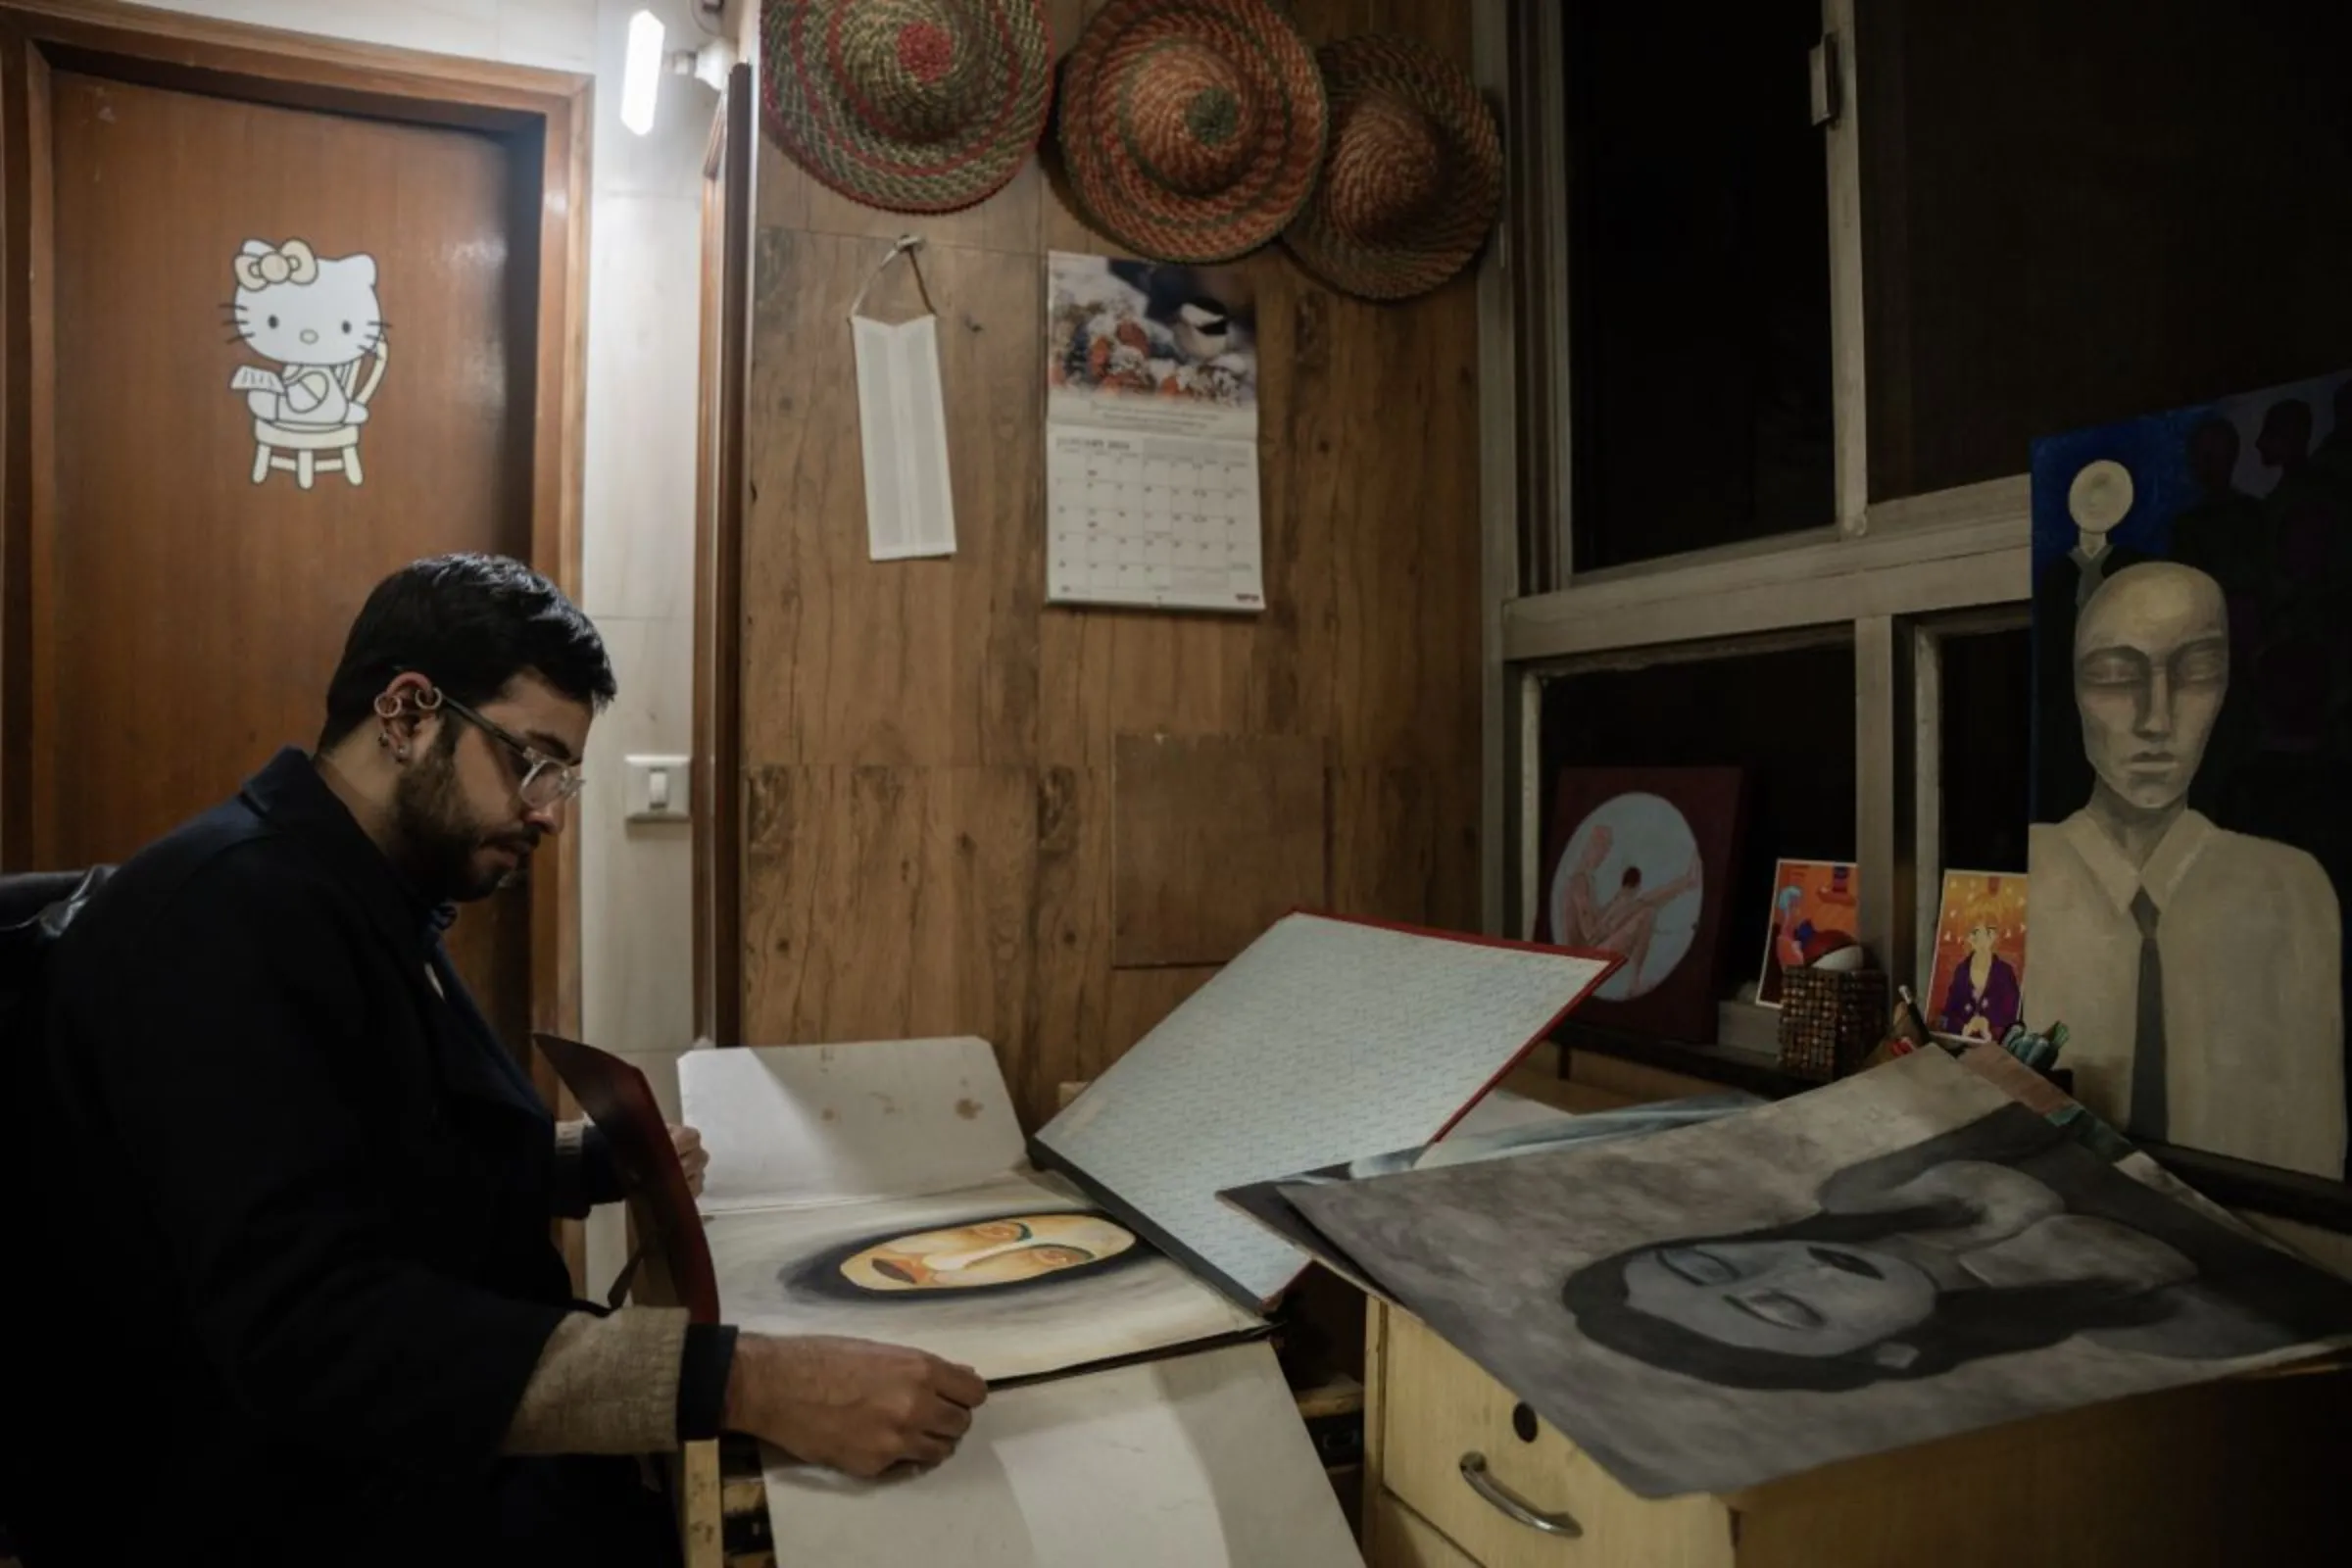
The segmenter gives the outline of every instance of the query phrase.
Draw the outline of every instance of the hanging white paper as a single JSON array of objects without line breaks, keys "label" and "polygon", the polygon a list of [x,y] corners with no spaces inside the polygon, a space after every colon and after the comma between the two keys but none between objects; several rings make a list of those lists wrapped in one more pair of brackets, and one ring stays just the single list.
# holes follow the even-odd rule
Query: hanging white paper
[{"label": "hanging white paper", "polygon": [[[870,558],[876,561],[954,555],[956,536],[935,315],[928,314],[892,324],[858,315],[855,303],[851,314],[858,380]],[[916,241],[903,238],[875,271],[915,247]]]}]

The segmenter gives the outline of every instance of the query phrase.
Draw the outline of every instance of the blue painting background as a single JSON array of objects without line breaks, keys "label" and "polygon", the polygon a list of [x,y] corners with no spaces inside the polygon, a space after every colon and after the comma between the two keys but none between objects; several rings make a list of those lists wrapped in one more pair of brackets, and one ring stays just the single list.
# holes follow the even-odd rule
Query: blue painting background
[{"label": "blue painting background", "polygon": [[2075,547],[2079,531],[2068,511],[2068,492],[2075,475],[2089,463],[2104,459],[2119,463],[2131,473],[2134,488],[2133,508],[2110,535],[2110,545],[2169,558],[2172,520],[2200,496],[2187,460],[2187,437],[2210,416],[2226,418],[2238,430],[2240,445],[2234,487],[2260,500],[2276,487],[2279,474],[2263,464],[2256,447],[2268,410],[2278,402],[2300,398],[2313,410],[2313,446],[2323,445],[2336,431],[2333,410],[2336,389],[2352,378],[2349,370],[2295,383],[2036,440],[2032,453],[2033,573],[2037,582],[2046,566]]}]

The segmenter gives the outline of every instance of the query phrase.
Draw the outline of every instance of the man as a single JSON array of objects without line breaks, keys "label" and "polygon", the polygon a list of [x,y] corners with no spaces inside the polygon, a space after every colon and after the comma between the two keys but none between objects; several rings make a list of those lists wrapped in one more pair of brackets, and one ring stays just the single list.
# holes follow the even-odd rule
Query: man
[{"label": "man", "polygon": [[[513,561],[450,556],[405,567],[375,589],[350,632],[315,756],[284,750],[233,798],[122,864],[51,953],[45,1038],[14,1044],[30,1064],[20,1109],[39,1142],[21,1195],[39,1223],[42,1293],[20,1333],[7,1423],[37,1438],[25,1483],[9,1489],[29,1568],[152,1554],[199,1562],[650,1564],[675,1556],[673,1526],[633,1457],[732,1429],[860,1477],[947,1457],[986,1393],[972,1373],[913,1350],[854,1341],[763,1338],[644,1307],[604,1315],[574,1300],[549,1223],[618,1193],[599,1139],[558,1125],[466,994],[439,941],[454,905],[480,899],[520,876],[574,796],[592,716],[615,692],[605,652],[590,622],[548,582]],[[136,1476],[136,1519],[107,1518],[83,1494],[104,1474]]]},{"label": "man", "polygon": [[2346,1141],[2338,901],[2312,856],[2283,844],[2220,829],[2185,802],[2230,686],[2230,634],[2223,591],[2209,574],[2176,563],[2146,563],[2111,574],[2083,607],[2074,637],[2073,672],[2083,752],[2096,780],[2087,805],[2061,822],[2031,827],[2026,996],[2036,1021],[2068,1023],[2078,1098],[2135,1135],[2336,1178],[2342,1174]]}]

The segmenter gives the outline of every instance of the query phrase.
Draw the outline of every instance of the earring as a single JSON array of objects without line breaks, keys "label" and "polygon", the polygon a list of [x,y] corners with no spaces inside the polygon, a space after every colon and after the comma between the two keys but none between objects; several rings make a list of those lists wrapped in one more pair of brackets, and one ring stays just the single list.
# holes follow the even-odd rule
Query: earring
[{"label": "earring", "polygon": [[374,713],[381,718],[388,720],[398,717],[402,711],[402,703],[388,692],[378,694],[371,704]]},{"label": "earring", "polygon": [[410,748],[404,744],[394,749],[394,757],[397,761],[405,763],[409,760]]}]

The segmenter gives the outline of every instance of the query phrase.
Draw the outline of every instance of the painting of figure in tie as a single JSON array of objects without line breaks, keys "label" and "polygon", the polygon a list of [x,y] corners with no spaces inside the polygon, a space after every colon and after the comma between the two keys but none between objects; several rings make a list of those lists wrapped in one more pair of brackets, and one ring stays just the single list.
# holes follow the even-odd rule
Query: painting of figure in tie
[{"label": "painting of figure in tie", "polygon": [[2135,1136],[2340,1180],[2347,1149],[2343,894],[2352,870],[2352,371],[2039,441],[2034,450],[2034,821],[2029,835],[2031,1024],[2066,1023],[2078,1098]]}]

